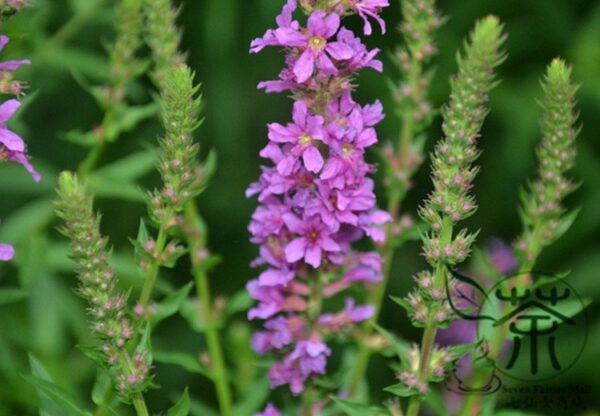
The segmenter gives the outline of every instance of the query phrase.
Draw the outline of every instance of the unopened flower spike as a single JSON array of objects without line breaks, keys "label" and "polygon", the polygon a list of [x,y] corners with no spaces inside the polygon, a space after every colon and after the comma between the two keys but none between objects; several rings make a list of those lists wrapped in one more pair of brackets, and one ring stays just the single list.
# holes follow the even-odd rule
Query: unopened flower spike
[{"label": "unopened flower spike", "polygon": [[161,152],[157,167],[161,175],[163,185],[162,189],[153,193],[151,197],[151,209],[153,217],[160,224],[174,224],[175,216],[183,211],[185,204],[200,193],[204,184],[202,168],[198,160],[199,146],[194,141],[193,132],[200,124],[199,116],[201,103],[201,97],[198,93],[199,87],[194,85],[192,72],[186,65],[182,64],[173,67],[166,75],[163,81],[164,88],[161,92],[162,106],[162,115],[165,132],[160,141]]},{"label": "unopened flower spike", "polygon": [[185,64],[185,55],[180,50],[181,34],[175,23],[180,10],[173,7],[170,0],[145,0],[144,12],[146,21],[145,28],[145,37],[146,41],[152,50],[154,65],[152,76],[155,83],[160,86],[165,82],[170,72],[174,66]]},{"label": "unopened flower spike", "polygon": [[134,315],[130,313],[126,294],[119,289],[117,277],[109,263],[108,239],[99,232],[100,218],[93,210],[93,200],[75,174],[64,172],[59,177],[57,192],[58,197],[55,203],[56,213],[65,223],[59,230],[70,240],[71,257],[75,263],[75,269],[79,279],[78,293],[88,302],[89,325],[96,342],[95,346],[102,357],[103,363],[110,369],[116,388],[126,400],[145,390],[151,384],[150,365],[150,357],[134,343],[138,323],[131,320]]},{"label": "unopened flower spike", "polygon": [[[252,265],[265,267],[258,277],[247,284],[248,292],[259,303],[248,312],[249,319],[264,319],[264,329],[256,333],[252,341],[253,348],[260,354],[275,352],[281,359],[268,370],[272,388],[287,385],[294,396],[312,389],[312,379],[327,372],[327,359],[333,353],[326,342],[337,334],[352,333],[358,323],[369,319],[374,313],[373,306],[360,304],[346,293],[343,310],[324,313],[323,307],[326,300],[343,292],[353,285],[370,285],[381,280],[381,258],[377,253],[357,251],[352,244],[364,237],[377,242],[384,240],[383,224],[389,221],[389,214],[377,209],[373,180],[367,177],[375,168],[364,160],[366,149],[378,142],[375,126],[384,118],[380,101],[362,107],[352,97],[352,80],[359,69],[370,68],[381,71],[382,63],[375,58],[379,50],[368,50],[359,38],[342,26],[342,16],[354,12],[380,20],[378,13],[388,2],[299,2],[308,15],[305,26],[293,16],[298,5],[295,0],[288,0],[276,20],[277,28],[267,30],[263,36],[252,41],[250,52],[255,53],[272,46],[284,47],[286,67],[280,74],[280,80],[261,83],[259,87],[271,92],[291,91],[295,100],[289,123],[272,123],[267,126],[269,141],[259,154],[268,161],[258,181],[249,187],[247,195],[257,195],[260,203],[250,222],[251,241],[259,246],[259,256]],[[262,414],[277,414],[271,405]]]},{"label": "unopened flower spike", "polygon": [[[445,287],[449,267],[453,268],[467,258],[477,233],[469,233],[466,229],[456,232],[456,224],[474,213],[477,207],[474,198],[470,193],[477,169],[473,164],[480,154],[476,146],[487,109],[488,93],[496,84],[494,69],[503,61],[504,56],[500,49],[505,37],[502,33],[502,25],[496,17],[490,16],[477,22],[465,46],[465,53],[458,56],[458,74],[452,78],[450,102],[442,109],[444,138],[438,142],[432,155],[432,177],[434,189],[419,211],[422,217],[432,228],[423,238],[423,254],[434,270],[420,275],[417,280],[428,284],[420,284],[408,297],[406,301],[412,310],[411,317],[415,325],[424,327],[423,339],[419,351],[419,366],[412,371],[408,388],[416,388],[418,393],[426,393],[428,383],[439,381],[441,377],[435,363],[435,337],[438,328],[445,327],[453,318],[446,298]],[[411,398],[407,412],[407,416],[417,416],[420,406],[420,395]]]},{"label": "unopened flower spike", "polygon": [[110,55],[110,86],[107,88],[106,99],[109,105],[116,105],[124,101],[126,93],[126,87],[129,82],[141,73],[145,67],[142,61],[136,58],[136,53],[142,44],[142,27],[143,17],[142,8],[143,0],[120,0],[116,10],[116,20],[115,24],[116,36],[114,43],[110,47],[109,51]]},{"label": "unopened flower spike", "polygon": [[557,239],[566,229],[574,219],[576,212],[567,213],[563,205],[564,198],[572,192],[576,186],[566,173],[574,166],[576,154],[576,145],[575,140],[579,130],[576,125],[577,118],[575,94],[577,90],[571,79],[571,68],[562,60],[557,58],[550,63],[542,83],[544,94],[541,104],[543,111],[541,122],[542,138],[537,150],[538,173],[536,178],[522,195],[522,219],[524,226],[524,231],[516,245],[526,269],[532,267],[542,249]]}]

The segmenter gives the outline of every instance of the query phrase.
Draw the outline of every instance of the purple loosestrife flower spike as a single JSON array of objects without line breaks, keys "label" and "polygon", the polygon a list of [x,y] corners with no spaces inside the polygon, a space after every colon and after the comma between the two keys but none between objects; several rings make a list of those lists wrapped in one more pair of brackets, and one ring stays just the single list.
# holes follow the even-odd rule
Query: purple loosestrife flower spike
[{"label": "purple loosestrife flower spike", "polygon": [[272,123],[268,125],[268,142],[259,154],[270,163],[263,167],[259,181],[248,187],[247,196],[258,195],[260,204],[253,215],[249,227],[252,242],[258,245],[260,254],[253,264],[267,268],[246,286],[250,294],[259,303],[248,312],[249,319],[264,319],[264,330],[255,333],[251,346],[260,354],[276,351],[283,359],[271,367],[269,374],[272,387],[288,385],[294,395],[301,394],[312,377],[325,374],[331,350],[326,341],[335,334],[352,331],[356,323],[369,319],[375,311],[371,305],[356,305],[356,300],[347,296],[343,311],[322,313],[323,302],[356,284],[370,285],[381,280],[381,257],[375,252],[364,253],[353,249],[353,243],[365,237],[380,242],[385,236],[380,226],[389,220],[389,215],[377,209],[373,182],[368,176],[374,169],[364,158],[366,149],[378,142],[374,127],[384,118],[380,101],[362,107],[352,99],[352,81],[356,71],[367,67],[380,71],[383,66],[375,58],[379,50],[369,51],[359,38],[341,26],[341,16],[353,11],[374,17],[388,2],[377,2],[369,9],[366,2],[351,2],[316,8],[300,3],[309,14],[306,27],[292,17],[298,5],[295,0],[288,0],[276,20],[278,28],[267,30],[263,37],[251,41],[250,53],[256,53],[269,46],[284,47],[286,67],[280,74],[279,80],[259,84],[269,92],[291,91],[295,100],[291,124]]}]

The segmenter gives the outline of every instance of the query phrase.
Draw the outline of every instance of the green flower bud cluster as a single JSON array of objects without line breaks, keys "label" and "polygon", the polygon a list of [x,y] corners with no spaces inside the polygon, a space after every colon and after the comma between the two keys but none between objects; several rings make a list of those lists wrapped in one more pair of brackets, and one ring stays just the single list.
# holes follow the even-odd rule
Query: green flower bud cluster
[{"label": "green flower bud cluster", "polygon": [[469,192],[478,169],[471,164],[480,156],[475,144],[487,112],[486,106],[489,92],[496,84],[493,69],[503,61],[503,54],[498,50],[504,39],[501,33],[502,27],[496,17],[488,17],[478,23],[471,35],[470,42],[466,44],[464,57],[459,55],[459,74],[451,79],[452,91],[449,104],[442,109],[444,139],[437,143],[432,159],[432,178],[435,189],[421,211],[422,216],[432,227],[435,234],[440,232],[444,218],[453,224],[473,214],[477,208],[475,202]]},{"label": "green flower bud cluster", "polygon": [[130,351],[136,334],[135,324],[131,320],[126,294],[119,291],[117,279],[109,262],[109,254],[107,248],[108,239],[99,233],[100,217],[93,212],[93,198],[86,194],[84,186],[73,173],[63,172],[59,178],[57,193],[59,198],[55,201],[56,214],[66,223],[59,230],[71,240],[71,257],[75,263],[75,269],[79,279],[78,293],[87,300],[89,319],[92,332],[98,343],[97,347],[102,359],[102,364],[109,367],[119,392],[126,398],[145,389],[150,384],[149,369],[150,365],[147,355],[140,349],[131,355]]},{"label": "green flower bud cluster", "polygon": [[383,149],[383,158],[386,163],[386,184],[390,189],[392,196],[401,199],[411,187],[411,178],[425,159],[423,154],[424,134],[431,124],[436,112],[427,97],[434,71],[430,70],[431,59],[437,54],[434,36],[437,30],[445,21],[436,7],[436,0],[408,0],[401,3],[403,19],[398,27],[406,43],[397,49],[392,56],[393,61],[399,69],[401,76],[399,81],[391,85],[392,95],[396,104],[396,112],[403,122],[399,143],[387,143]]},{"label": "green flower bud cluster", "polygon": [[549,66],[542,84],[544,95],[541,105],[544,111],[541,120],[542,139],[537,150],[539,167],[537,177],[522,195],[522,218],[524,225],[524,231],[517,245],[517,249],[520,253],[525,264],[533,262],[543,247],[553,243],[568,227],[573,218],[565,214],[562,200],[577,187],[565,174],[574,166],[576,153],[575,141],[578,131],[576,124],[577,119],[575,94],[578,87],[571,82],[571,68],[560,59],[554,59]]},{"label": "green flower bud cluster", "polygon": [[[451,94],[449,104],[442,109],[444,138],[436,145],[432,158],[432,177],[434,189],[420,211],[421,216],[432,228],[423,237],[424,256],[433,268],[433,272],[423,272],[416,276],[417,286],[406,298],[407,308],[412,309],[411,318],[416,326],[424,327],[425,331],[420,351],[420,364],[410,379],[415,381],[412,386],[422,393],[424,389],[423,383],[439,381],[443,370],[431,364],[433,357],[436,328],[444,328],[454,319],[446,298],[446,282],[453,283],[448,273],[448,267],[453,267],[467,258],[476,235],[465,230],[454,234],[454,224],[475,212],[476,202],[469,192],[478,169],[472,165],[479,154],[475,144],[487,112],[485,105],[488,99],[488,93],[495,85],[494,68],[504,60],[500,48],[504,38],[501,24],[496,17],[490,16],[477,22],[465,47],[465,53],[458,56],[458,74],[451,79]],[[412,415],[418,407],[417,402],[410,404]]]},{"label": "green flower bud cluster", "polygon": [[176,24],[176,19],[180,11],[172,7],[170,0],[144,0],[144,12],[146,20],[145,29],[146,27],[145,35],[146,41],[152,51],[154,65],[153,78],[155,83],[159,86],[159,90],[163,90],[163,83],[165,83],[174,65],[181,65],[185,63],[185,55],[180,52],[179,49],[181,38],[181,34]]},{"label": "green flower bud cluster", "polygon": [[403,80],[394,89],[394,97],[398,105],[398,111],[401,115],[409,111],[415,123],[423,128],[430,124],[433,115],[432,106],[428,101],[426,96],[431,80],[431,72],[427,73],[425,67],[437,53],[434,36],[437,29],[443,24],[445,20],[436,8],[435,0],[409,0],[402,3],[403,20],[398,29],[403,35],[406,45],[397,49],[394,55],[394,61],[403,75]]},{"label": "green flower bud cluster", "polygon": [[141,30],[143,18],[142,7],[142,0],[121,0],[116,10],[115,19],[116,37],[114,43],[109,47],[110,61],[110,86],[105,93],[105,98],[107,103],[115,105],[124,100],[126,93],[125,89],[128,82],[140,74],[144,67],[141,63],[135,56],[136,52],[142,44],[142,35]]},{"label": "green flower bud cluster", "polygon": [[201,101],[201,97],[198,93],[200,85],[194,86],[192,72],[186,65],[177,65],[171,69],[164,81],[164,87],[161,91],[163,123],[165,127],[165,134],[160,140],[161,151],[158,166],[163,182],[163,188],[153,193],[150,198],[151,202],[151,211],[153,218],[157,223],[169,226],[176,225],[177,221],[176,216],[183,211],[185,204],[201,192],[205,182],[206,174],[198,159],[199,147],[194,141],[193,132],[201,123],[199,116]]}]

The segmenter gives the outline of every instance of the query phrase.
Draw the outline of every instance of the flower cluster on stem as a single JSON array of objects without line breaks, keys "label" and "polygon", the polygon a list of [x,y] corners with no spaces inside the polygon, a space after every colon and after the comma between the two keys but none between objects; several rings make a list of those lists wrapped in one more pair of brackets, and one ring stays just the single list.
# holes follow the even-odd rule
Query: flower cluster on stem
[{"label": "flower cluster on stem", "polygon": [[542,83],[544,95],[541,105],[544,111],[541,120],[542,139],[537,149],[538,163],[538,176],[528,187],[522,198],[522,218],[524,230],[516,245],[517,251],[521,257],[523,263],[531,267],[542,249],[556,240],[565,229],[561,226],[565,220],[570,221],[563,206],[563,199],[577,187],[566,174],[574,165],[576,154],[575,140],[579,130],[575,124],[577,120],[575,94],[578,87],[571,82],[571,68],[562,60],[557,58],[550,63]]},{"label": "flower cluster on stem", "polygon": [[208,276],[208,270],[214,262],[207,248],[207,229],[197,207],[194,199],[204,188],[214,168],[214,163],[209,159],[204,164],[198,160],[199,146],[193,141],[193,132],[201,124],[200,113],[201,98],[198,94],[199,86],[194,85],[193,72],[184,64],[185,58],[179,51],[181,34],[176,24],[177,10],[172,7],[170,0],[148,0],[145,5],[145,32],[147,42],[152,52],[153,64],[152,78],[161,94],[163,105],[163,122],[166,132],[161,142],[162,153],[158,166],[164,185],[163,189],[151,195],[151,213],[156,222],[162,225],[159,237],[176,225],[186,241],[201,310],[202,319],[206,321],[205,334],[212,375],[221,414],[225,416],[233,415],[232,397],[218,326],[213,322],[217,307],[213,303]]},{"label": "flower cluster on stem", "polygon": [[[7,126],[7,123],[19,108],[21,104],[19,99],[23,92],[25,84],[21,81],[14,79],[14,72],[22,65],[30,64],[30,60],[13,60],[9,61],[0,62],[0,94],[12,95],[16,97],[5,101],[0,106],[0,163],[11,162],[15,162],[21,164],[31,175],[34,181],[39,182],[41,177],[31,164],[28,156],[25,143],[21,137]],[[6,17],[13,14],[24,6],[24,2],[14,0],[8,1],[0,2],[0,23]],[[0,243],[0,261],[9,261],[15,256],[15,251],[12,245],[5,243]],[[7,36],[0,34],[0,52],[5,48],[9,41]]]},{"label": "flower cluster on stem", "polygon": [[[519,278],[517,284],[524,287],[533,284],[530,273],[543,249],[562,236],[568,230],[578,211],[567,212],[563,205],[563,199],[577,187],[566,174],[575,164],[576,150],[575,140],[578,133],[575,95],[578,87],[571,80],[571,68],[561,58],[556,58],[550,64],[542,81],[542,87],[544,94],[541,104],[543,111],[541,122],[542,138],[538,146],[538,176],[522,194],[521,218],[524,230],[514,246],[519,263]],[[493,337],[489,353],[490,358],[494,359],[502,353],[502,344],[507,336],[507,328],[503,326],[498,328]],[[481,407],[482,398],[468,396],[463,403],[460,414],[469,415]],[[486,375],[475,373],[473,377],[476,383]]]},{"label": "flower cluster on stem", "polygon": [[169,71],[175,66],[185,63],[185,55],[180,52],[180,46],[181,34],[175,24],[178,13],[178,10],[174,8],[169,0],[145,0],[144,14],[146,22],[145,25],[145,39],[152,51],[152,58],[154,63],[154,67],[152,75],[154,82],[160,87],[165,81],[168,76]]},{"label": "flower cluster on stem", "polygon": [[[503,56],[499,49],[503,41],[502,26],[496,17],[490,16],[477,22],[465,46],[465,53],[458,57],[458,74],[452,78],[450,102],[442,109],[444,138],[437,143],[432,158],[432,177],[434,189],[420,210],[421,216],[432,228],[423,238],[423,254],[434,271],[421,273],[417,278],[418,287],[410,293],[407,300],[413,323],[424,328],[423,340],[420,346],[419,365],[413,372],[416,377],[418,391],[423,394],[427,389],[427,383],[439,380],[439,374],[434,374],[432,361],[435,354],[435,337],[437,328],[446,326],[452,319],[446,300],[445,285],[450,278],[447,271],[466,259],[476,235],[464,229],[455,233],[456,224],[474,213],[476,209],[474,197],[470,193],[477,170],[473,165],[479,154],[476,145],[480,130],[487,112],[486,105],[490,89],[496,84],[494,68],[502,62]],[[420,405],[420,398],[417,394],[410,401],[408,415],[417,416]]]},{"label": "flower cluster on stem", "polygon": [[341,17],[354,11],[365,19],[365,33],[371,33],[369,17],[385,25],[378,14],[388,1],[300,1],[308,17],[306,27],[292,17],[298,2],[289,0],[276,20],[279,27],[267,31],[263,37],[252,41],[251,52],[258,52],[267,46],[284,47],[286,66],[277,80],[259,83],[267,92],[291,92],[294,99],[292,122],[268,124],[268,143],[259,154],[273,165],[263,167],[259,181],[248,187],[247,196],[257,195],[260,204],[254,213],[249,228],[252,242],[258,245],[260,254],[252,265],[267,267],[258,277],[248,283],[247,288],[258,305],[249,311],[248,318],[264,320],[264,329],[255,334],[252,343],[258,354],[276,352],[282,359],[270,368],[269,375],[272,387],[288,385],[294,396],[302,393],[311,378],[325,373],[327,360],[332,351],[325,341],[333,334],[351,331],[356,323],[370,318],[374,311],[372,305],[357,305],[353,298],[346,296],[344,310],[325,313],[325,300],[338,295],[354,283],[370,285],[381,280],[381,257],[375,252],[361,252],[353,249],[353,243],[365,236],[375,241],[383,241],[385,232],[379,227],[390,219],[388,213],[376,209],[373,181],[368,176],[374,169],[364,158],[366,149],[378,141],[374,126],[384,118],[380,101],[362,107],[352,99],[352,76],[363,67],[382,71],[382,63],[376,59],[378,49],[370,50],[349,30],[341,26]]},{"label": "flower cluster on stem", "polygon": [[93,212],[93,198],[87,194],[84,186],[75,174],[64,172],[60,175],[57,192],[58,198],[55,203],[56,213],[65,223],[60,230],[71,242],[71,256],[75,263],[79,284],[77,291],[88,303],[88,311],[91,330],[97,341],[97,348],[102,357],[103,364],[110,368],[116,387],[123,396],[128,399],[146,389],[152,380],[149,374],[150,362],[148,355],[141,346],[133,345],[138,326],[128,308],[127,295],[118,289],[118,280],[109,262],[108,239],[99,232],[100,217]]}]

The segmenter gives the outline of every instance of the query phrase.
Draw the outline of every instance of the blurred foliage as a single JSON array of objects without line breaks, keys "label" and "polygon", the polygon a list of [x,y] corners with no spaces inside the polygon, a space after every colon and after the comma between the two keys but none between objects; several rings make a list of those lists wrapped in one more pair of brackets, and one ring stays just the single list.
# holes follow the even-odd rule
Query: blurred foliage
[{"label": "blurred foliage", "polygon": [[[103,117],[82,81],[100,85],[108,69],[104,45],[113,38],[113,2],[108,0],[30,0],[31,6],[4,24],[1,31],[13,39],[4,52],[4,59],[32,59],[32,65],[19,71],[19,78],[29,82],[29,94],[11,126],[26,139],[33,159],[44,179],[35,185],[20,167],[0,164],[0,240],[15,244],[19,254],[13,264],[0,264],[0,416],[38,414],[35,387],[25,376],[35,364],[39,377],[52,379],[86,408],[90,408],[89,391],[101,394],[103,376],[97,377],[94,365],[77,346],[90,343],[82,301],[72,292],[75,283],[65,241],[57,235],[51,202],[58,171],[77,168],[86,151],[73,142],[73,131],[91,131]],[[475,190],[481,208],[468,222],[469,229],[481,229],[480,244],[493,236],[511,241],[519,234],[518,188],[535,173],[534,149],[540,137],[538,122],[541,91],[538,81],[552,57],[561,56],[574,66],[574,79],[582,84],[578,97],[583,129],[578,140],[579,153],[573,176],[583,184],[567,201],[568,206],[582,209],[569,233],[542,254],[540,270],[571,271],[570,282],[578,292],[594,301],[588,309],[588,345],[576,365],[552,383],[592,384],[592,391],[600,391],[600,369],[596,355],[600,348],[600,237],[600,147],[597,137],[600,119],[600,2],[592,0],[492,0],[447,0],[439,5],[449,20],[440,30],[438,67],[433,83],[433,102],[438,106],[445,102],[449,91],[448,76],[455,71],[455,52],[475,19],[491,12],[506,22],[508,59],[500,70],[501,85],[491,94],[491,112],[485,124],[480,144],[484,151]],[[258,152],[266,140],[266,122],[288,120],[291,104],[284,96],[266,95],[254,89],[259,81],[276,77],[283,58],[273,50],[255,57],[247,54],[249,42],[270,27],[283,1],[265,0],[182,0],[180,24],[184,29],[183,47],[189,51],[188,62],[203,85],[205,122],[197,134],[205,152],[215,148],[219,161],[217,173],[198,203],[210,231],[210,248],[223,259],[210,276],[214,293],[224,299],[233,298],[226,309],[233,320],[225,332],[226,349],[237,353],[229,364],[235,373],[236,396],[243,398],[236,414],[249,414],[263,404],[265,397],[252,378],[263,370],[244,346],[250,330],[243,314],[249,299],[235,295],[255,273],[247,266],[256,254],[245,227],[256,202],[244,198],[244,188],[260,174]],[[144,175],[153,162],[152,151],[161,128],[158,119],[143,117],[141,124],[108,148],[92,187],[103,215],[102,229],[114,246],[114,266],[125,283],[139,289],[139,281],[128,237],[135,236],[146,206],[123,187],[153,187],[159,178],[154,174]],[[185,386],[189,386],[192,414],[209,416],[215,404],[213,388],[201,375],[206,370],[192,357],[205,348],[203,339],[179,317],[171,317],[155,329],[152,341],[157,352],[156,383],[164,388],[161,394],[148,394],[150,409],[164,409],[178,401]],[[379,129],[381,140],[398,136],[400,122],[393,114],[393,101],[381,74],[363,73],[356,99],[368,103],[380,97],[389,115]],[[403,296],[412,284],[411,275],[425,266],[417,243],[410,243],[397,257],[389,293]],[[416,340],[419,335],[390,299],[384,306],[381,325],[405,338]],[[369,372],[370,392],[374,402],[384,399],[383,387],[393,382],[393,373],[382,359],[374,359]],[[427,167],[418,176],[406,206],[415,208],[431,188]],[[185,266],[163,274],[163,292],[191,281]],[[391,51],[401,37],[392,29],[385,36],[376,35],[367,40],[369,46]],[[141,104],[151,101],[149,79],[131,86],[130,95]],[[391,29],[399,21],[400,5],[396,2],[383,14]],[[196,321],[191,303],[181,305],[182,315],[190,317],[192,327],[201,332],[203,323]],[[428,135],[428,146],[441,135],[439,117]],[[128,155],[134,158],[132,164],[111,164]],[[395,80],[394,66],[388,64],[384,76]],[[358,17],[350,20],[355,29],[362,27]]]}]

